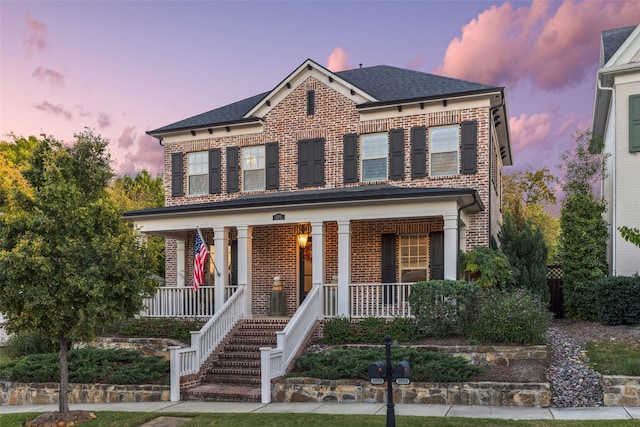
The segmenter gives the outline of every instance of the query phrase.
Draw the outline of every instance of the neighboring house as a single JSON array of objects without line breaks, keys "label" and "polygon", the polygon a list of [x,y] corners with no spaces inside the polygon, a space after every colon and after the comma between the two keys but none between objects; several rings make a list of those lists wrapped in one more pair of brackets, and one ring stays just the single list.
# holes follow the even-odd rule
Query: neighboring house
[{"label": "neighboring house", "polygon": [[640,25],[604,31],[601,36],[600,61],[596,79],[596,88],[593,117],[593,137],[603,137],[603,153],[608,154],[607,163],[607,176],[603,182],[603,194],[607,204],[606,219],[609,225],[609,240],[607,250],[609,266],[611,275],[631,275],[640,271],[640,249],[622,238],[617,228],[624,226],[640,228],[640,198],[638,194],[638,182],[640,182]]},{"label": "neighboring house", "polygon": [[505,88],[498,87],[387,66],[377,66],[332,72],[312,60],[306,60],[269,91],[148,132],[164,146],[166,207],[124,213],[145,233],[167,237],[166,286],[191,288],[193,278],[193,248],[198,227],[211,251],[213,261],[206,276],[206,285],[213,286],[216,312],[236,287],[244,287],[247,298],[247,317],[262,317],[273,313],[271,294],[274,277],[279,277],[284,291],[284,314],[292,316],[314,284],[334,284],[332,313],[353,317],[357,306],[367,305],[369,315],[395,297],[385,292],[365,302],[353,293],[356,285],[397,284],[432,279],[457,279],[459,252],[478,246],[488,246],[501,224],[502,168],[512,163]]}]

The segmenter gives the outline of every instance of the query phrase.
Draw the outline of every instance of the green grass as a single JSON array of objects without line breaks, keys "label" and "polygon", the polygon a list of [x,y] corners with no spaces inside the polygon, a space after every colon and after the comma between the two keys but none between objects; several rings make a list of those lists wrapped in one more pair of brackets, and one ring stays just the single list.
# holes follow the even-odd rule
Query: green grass
[{"label": "green grass", "polygon": [[585,346],[590,365],[596,372],[606,375],[617,375],[640,376],[640,342],[622,342],[618,343],[614,342],[590,341]]},{"label": "green grass", "polygon": [[[176,416],[190,418],[182,427],[206,427],[214,426],[253,427],[257,426],[266,427],[307,426],[309,425],[324,426],[359,427],[381,427],[386,425],[386,415],[376,415],[296,414],[244,413],[164,413],[111,412],[96,412],[97,419],[80,425],[88,427],[135,427],[160,416]],[[449,427],[503,426],[508,427],[627,427],[638,426],[638,420],[609,420],[605,421],[583,420],[578,421],[556,420],[522,420],[524,421],[446,417],[448,418],[436,417],[396,416],[396,427],[410,426]],[[21,427],[25,421],[38,415],[34,413],[0,415],[0,427]]]}]

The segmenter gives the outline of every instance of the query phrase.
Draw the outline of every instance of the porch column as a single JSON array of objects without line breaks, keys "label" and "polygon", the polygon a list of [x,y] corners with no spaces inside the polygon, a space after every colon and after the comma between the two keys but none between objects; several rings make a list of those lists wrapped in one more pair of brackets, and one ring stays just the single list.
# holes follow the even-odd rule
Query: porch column
[{"label": "porch column", "polygon": [[444,223],[444,279],[457,280],[457,258],[458,254],[457,241],[457,215],[443,215]]},{"label": "porch column", "polygon": [[237,225],[238,243],[238,287],[244,287],[245,299],[246,304],[245,313],[246,318],[252,318],[252,309],[251,305],[252,301],[251,290],[252,244],[252,227],[245,225]]},{"label": "porch column", "polygon": [[338,223],[338,284],[337,297],[338,301],[337,306],[337,315],[348,317],[349,315],[349,293],[350,271],[350,240],[351,236],[350,231],[350,220],[340,220]]},{"label": "porch column", "polygon": [[176,285],[179,287],[185,287],[185,266],[186,262],[185,251],[185,240],[176,239],[176,281],[177,279]]},{"label": "porch column", "polygon": [[215,279],[214,282],[215,290],[214,288],[215,313],[217,313],[225,302],[225,288],[227,284],[228,274],[228,268],[227,255],[229,243],[229,231],[224,227],[219,226],[214,228],[214,263],[216,271],[214,275]]},{"label": "porch column", "polygon": [[311,222],[312,231],[311,233],[313,238],[312,242],[313,246],[312,263],[312,285],[320,285],[324,283],[324,222]]}]

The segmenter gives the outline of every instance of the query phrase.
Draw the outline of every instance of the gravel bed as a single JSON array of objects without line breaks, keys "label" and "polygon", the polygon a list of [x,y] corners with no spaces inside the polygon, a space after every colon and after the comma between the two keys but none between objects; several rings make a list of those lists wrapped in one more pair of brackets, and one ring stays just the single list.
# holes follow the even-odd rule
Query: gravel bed
[{"label": "gravel bed", "polygon": [[547,373],[547,377],[551,384],[552,392],[551,407],[603,407],[603,396],[601,380],[598,374],[589,367],[584,349],[581,344],[564,332],[561,324],[553,321],[547,332],[547,339],[553,350]]}]

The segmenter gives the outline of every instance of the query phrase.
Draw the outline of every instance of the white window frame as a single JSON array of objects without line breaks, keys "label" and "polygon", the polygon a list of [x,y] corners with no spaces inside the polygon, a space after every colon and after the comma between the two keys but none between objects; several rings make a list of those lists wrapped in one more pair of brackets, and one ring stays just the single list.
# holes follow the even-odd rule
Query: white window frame
[{"label": "white window frame", "polygon": [[420,280],[405,280],[404,273],[409,271],[424,270],[424,280],[429,280],[429,239],[428,234],[422,233],[416,233],[414,234],[404,234],[400,235],[400,243],[399,270],[401,283],[410,282],[415,282]]},{"label": "white window frame", "polygon": [[[383,132],[381,133],[362,134],[360,138],[360,168],[361,182],[371,182],[388,181],[388,156],[389,150],[388,133]],[[366,172],[365,163],[369,161],[378,161],[382,159],[385,161],[384,176],[380,175],[379,176],[367,177]],[[375,146],[366,147],[370,144],[378,144],[377,150]],[[379,149],[384,147],[384,153]]]},{"label": "white window frame", "polygon": [[[209,160],[207,151],[201,151],[199,152],[192,152],[187,154],[187,173],[188,195],[195,196],[204,195],[209,193],[209,179],[208,175],[209,171],[209,166],[208,162]],[[203,180],[197,187],[192,183],[192,178]]]},{"label": "white window frame", "polygon": [[[256,146],[242,147],[242,181],[243,191],[264,191],[266,188],[266,168],[265,145],[260,145]],[[254,180],[247,180],[247,174],[262,170],[261,185],[250,186],[246,185]]]},{"label": "white window frame", "polygon": [[[441,126],[429,128],[429,174],[434,177],[456,175],[460,174],[460,127],[457,123],[456,125]],[[444,171],[434,171],[435,162],[433,161],[434,155],[442,154],[455,153],[455,166],[448,170]],[[455,137],[450,134],[455,130]]]}]

